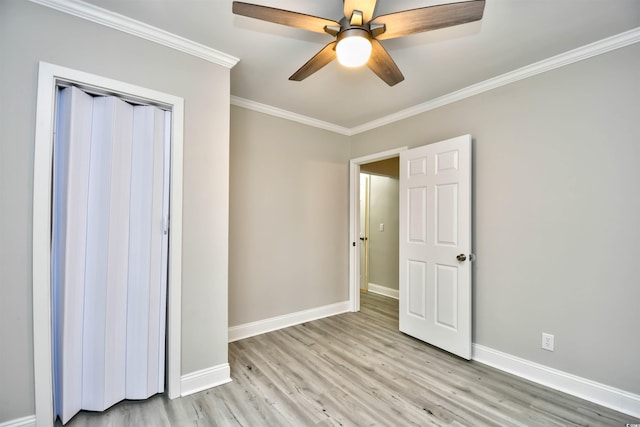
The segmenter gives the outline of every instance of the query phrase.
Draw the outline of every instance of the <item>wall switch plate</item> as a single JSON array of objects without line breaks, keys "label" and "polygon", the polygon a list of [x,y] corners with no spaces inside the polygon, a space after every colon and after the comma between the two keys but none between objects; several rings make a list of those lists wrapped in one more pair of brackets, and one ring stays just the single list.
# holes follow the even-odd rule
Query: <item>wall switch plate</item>
[{"label": "wall switch plate", "polygon": [[541,348],[550,351],[554,351],[554,335],[546,333],[542,333],[542,341]]},{"label": "wall switch plate", "polygon": [[380,223],[379,226],[379,231],[383,232],[384,230],[384,223]]}]

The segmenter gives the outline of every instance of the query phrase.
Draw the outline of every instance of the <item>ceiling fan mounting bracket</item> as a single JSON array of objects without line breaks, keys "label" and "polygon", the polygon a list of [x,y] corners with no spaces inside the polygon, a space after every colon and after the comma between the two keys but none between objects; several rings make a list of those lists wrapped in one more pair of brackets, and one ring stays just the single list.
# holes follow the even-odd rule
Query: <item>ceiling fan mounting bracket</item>
[{"label": "ceiling fan mounting bracket", "polygon": [[364,22],[363,21],[363,15],[362,11],[356,10],[354,10],[349,20],[351,26],[362,26]]},{"label": "ceiling fan mounting bracket", "polygon": [[324,27],[324,31],[329,34],[333,36],[337,36],[341,29],[341,27],[339,26],[328,26],[328,25]]},{"label": "ceiling fan mounting bracket", "polygon": [[369,30],[373,38],[375,38],[382,34],[386,31],[386,25],[384,24],[370,24],[369,26]]}]

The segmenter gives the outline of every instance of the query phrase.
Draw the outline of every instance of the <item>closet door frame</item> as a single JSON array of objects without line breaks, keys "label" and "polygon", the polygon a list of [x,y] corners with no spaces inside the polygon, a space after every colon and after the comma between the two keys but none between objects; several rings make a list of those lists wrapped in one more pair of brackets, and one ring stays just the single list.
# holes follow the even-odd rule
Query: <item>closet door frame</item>
[{"label": "closet door frame", "polygon": [[40,61],[38,81],[34,162],[32,282],[33,291],[34,374],[36,421],[38,426],[53,426],[53,402],[51,274],[51,224],[52,202],[51,198],[53,159],[53,138],[55,115],[56,91],[59,86],[75,85],[90,93],[115,95],[122,99],[157,106],[171,111],[170,174],[170,203],[169,208],[170,228],[167,293],[166,364],[166,391],[169,399],[180,397],[181,315],[182,224],[183,140],[184,101],[179,97],[72,69]]}]

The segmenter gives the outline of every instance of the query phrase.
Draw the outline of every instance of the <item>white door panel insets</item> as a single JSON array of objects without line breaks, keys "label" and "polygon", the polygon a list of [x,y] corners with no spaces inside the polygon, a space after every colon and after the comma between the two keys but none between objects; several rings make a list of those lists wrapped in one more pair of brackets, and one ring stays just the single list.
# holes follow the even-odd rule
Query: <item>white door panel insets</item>
[{"label": "white door panel insets", "polygon": [[457,328],[457,306],[455,302],[457,301],[457,293],[458,283],[457,278],[458,268],[439,264],[435,266],[435,296],[434,300],[435,306],[435,322],[443,326],[449,327],[456,331]]},{"label": "white door panel insets", "polygon": [[421,319],[426,319],[426,264],[423,262],[409,260],[407,264],[409,282],[408,283],[409,302],[408,313]]},{"label": "white door panel insets", "polygon": [[458,238],[458,186],[456,182],[451,184],[435,185],[436,216],[435,220],[436,244],[441,245],[456,246]]},{"label": "white door panel insets", "polygon": [[[468,259],[471,251],[471,136],[464,136],[402,152],[400,158],[400,280],[399,324],[401,331],[467,359],[471,358],[471,265]],[[459,254],[466,254],[467,260],[459,261],[455,257]]]},{"label": "white door panel insets", "polygon": [[435,156],[436,167],[435,168],[436,174],[448,171],[458,171],[458,150],[440,153]]},{"label": "white door panel insets", "polygon": [[408,198],[408,223],[408,240],[413,243],[426,243],[426,236],[427,218],[426,205],[427,197],[426,188],[411,188],[407,196]]},{"label": "white door panel insets", "polygon": [[427,175],[427,161],[426,157],[419,158],[413,159],[410,162],[408,170],[410,177],[423,175]]}]

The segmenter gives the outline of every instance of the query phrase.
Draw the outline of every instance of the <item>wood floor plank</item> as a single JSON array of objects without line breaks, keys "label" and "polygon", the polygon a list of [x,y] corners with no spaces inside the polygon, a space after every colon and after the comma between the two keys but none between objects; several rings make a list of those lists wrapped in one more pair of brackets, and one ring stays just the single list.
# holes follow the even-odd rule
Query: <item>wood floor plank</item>
[{"label": "wood floor plank", "polygon": [[593,426],[620,426],[640,420],[533,383],[473,361],[467,361],[398,332],[398,300],[364,292],[361,296],[361,311],[325,318],[242,340],[229,344],[229,359],[233,382],[183,398],[168,400],[165,395],[157,395],[145,401],[123,401],[103,413],[81,412],[67,424],[72,427],[95,426],[191,426],[206,427],[319,426]]}]

